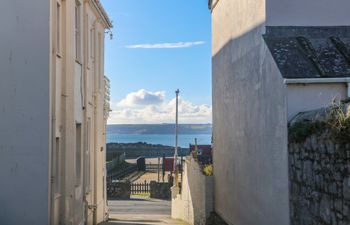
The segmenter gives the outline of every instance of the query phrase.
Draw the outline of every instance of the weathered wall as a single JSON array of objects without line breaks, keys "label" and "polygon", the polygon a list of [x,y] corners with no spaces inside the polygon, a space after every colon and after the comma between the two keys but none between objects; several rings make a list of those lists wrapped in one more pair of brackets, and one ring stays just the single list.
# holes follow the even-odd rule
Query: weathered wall
[{"label": "weathered wall", "polygon": [[131,183],[129,182],[114,182],[116,183],[111,183],[107,188],[107,194],[109,199],[130,199],[131,191]]},{"label": "weathered wall", "polygon": [[318,109],[324,107],[330,106],[334,101],[339,103],[339,101],[347,98],[347,85],[344,83],[328,83],[324,84],[288,84],[288,98],[287,96],[288,103],[288,120],[292,119],[296,115],[300,112],[303,112]]},{"label": "weathered wall", "polygon": [[281,76],[262,38],[264,32],[265,12],[265,0],[221,0],[216,6],[212,13],[213,47],[213,112],[215,211],[229,224],[240,225],[289,225],[287,131],[286,90]]},{"label": "weathered wall", "polygon": [[21,0],[17,1],[9,0],[1,0],[0,5],[0,25],[1,29],[0,42],[0,178],[1,182],[0,189],[0,223],[14,225],[31,224],[44,225],[49,223],[49,99],[49,11],[49,1],[43,0]]},{"label": "weathered wall", "polygon": [[176,194],[172,198],[172,218],[179,219],[185,221],[191,225],[206,225],[206,220],[210,215],[213,210],[213,177],[205,176],[202,172],[200,167],[196,161],[191,157],[187,157],[184,166],[184,170],[182,188],[181,194]]},{"label": "weathered wall", "polygon": [[[292,121],[294,124],[289,130],[291,134],[289,148],[290,199],[291,207],[291,225],[310,224],[315,224],[330,225],[332,224],[345,225],[350,225],[350,149],[349,140],[346,145],[334,140],[334,136],[329,128],[316,129],[310,130],[310,123],[301,122],[306,117],[298,118]],[[308,120],[323,119],[322,113],[325,111],[321,110],[307,117]],[[302,129],[308,129],[307,136],[303,138],[304,132],[300,131]],[[299,131],[295,129],[299,124]]]},{"label": "weathered wall", "polygon": [[350,15],[348,11],[350,7],[350,1],[346,0],[334,0],[330,1],[326,0],[292,0],[294,1],[286,0],[266,0],[267,4],[267,24],[270,26],[333,26],[350,25]]},{"label": "weathered wall", "polygon": [[150,184],[150,196],[151,198],[160,199],[169,199],[171,198],[170,187],[171,189],[171,184],[169,183],[159,183],[155,181],[151,181]]}]

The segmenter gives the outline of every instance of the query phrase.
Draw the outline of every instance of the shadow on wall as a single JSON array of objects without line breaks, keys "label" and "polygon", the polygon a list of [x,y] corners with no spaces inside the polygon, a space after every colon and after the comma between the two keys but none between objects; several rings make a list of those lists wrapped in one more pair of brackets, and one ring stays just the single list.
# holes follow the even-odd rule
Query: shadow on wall
[{"label": "shadow on wall", "polygon": [[[257,224],[258,222],[262,225],[289,225],[288,170],[287,133],[287,113],[286,88],[283,83],[283,79],[264,41],[265,23],[260,23],[236,37],[230,39],[216,51],[214,46],[214,55],[212,59],[213,77],[213,104],[214,168],[215,211],[230,224]],[[213,33],[213,41],[218,40]]]}]

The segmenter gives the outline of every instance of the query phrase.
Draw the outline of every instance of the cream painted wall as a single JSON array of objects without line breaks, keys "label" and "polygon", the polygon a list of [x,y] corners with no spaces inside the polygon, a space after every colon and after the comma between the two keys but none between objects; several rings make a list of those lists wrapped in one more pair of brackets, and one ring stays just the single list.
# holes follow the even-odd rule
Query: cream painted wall
[{"label": "cream painted wall", "polygon": [[[5,0],[0,2],[0,23],[2,31],[0,38],[0,141],[0,180],[7,180],[1,184],[0,199],[0,224],[21,224],[50,225],[63,224],[69,225],[89,224],[96,224],[106,219],[107,212],[105,188],[105,132],[104,103],[105,93],[104,86],[98,85],[104,82],[104,48],[104,31],[110,24],[97,0],[81,0],[81,60],[77,62],[75,56],[75,1],[45,0]],[[81,179],[79,182],[76,172],[76,123],[81,123],[81,160]],[[91,47],[100,55],[89,56]],[[60,39],[60,52],[56,44]],[[101,37],[97,43],[98,32]],[[59,29],[61,36],[56,35]],[[61,25],[58,30],[58,20]],[[58,14],[58,3],[60,10]]]},{"label": "cream painted wall", "polygon": [[346,0],[300,0],[266,0],[267,4],[267,25],[270,26],[345,26],[343,25],[350,26],[350,16],[349,12],[350,6],[350,1]]},{"label": "cream painted wall", "polygon": [[287,84],[288,102],[288,120],[290,120],[296,115],[300,112],[302,112],[319,109],[320,108],[330,106],[334,100],[336,104],[341,100],[347,99],[347,84],[343,83],[325,83],[323,84]]}]

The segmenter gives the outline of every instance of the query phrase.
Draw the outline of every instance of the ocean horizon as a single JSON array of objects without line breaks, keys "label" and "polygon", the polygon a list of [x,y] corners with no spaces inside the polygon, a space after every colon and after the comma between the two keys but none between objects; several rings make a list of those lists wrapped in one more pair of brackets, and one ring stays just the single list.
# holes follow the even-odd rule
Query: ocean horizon
[{"label": "ocean horizon", "polygon": [[[175,135],[165,134],[119,134],[107,132],[106,139],[106,143],[130,143],[145,142],[149,144],[158,144],[170,146],[175,146]],[[184,148],[188,148],[190,143],[194,144],[196,137],[198,144],[211,144],[211,134],[179,134],[178,142],[180,147]]]}]

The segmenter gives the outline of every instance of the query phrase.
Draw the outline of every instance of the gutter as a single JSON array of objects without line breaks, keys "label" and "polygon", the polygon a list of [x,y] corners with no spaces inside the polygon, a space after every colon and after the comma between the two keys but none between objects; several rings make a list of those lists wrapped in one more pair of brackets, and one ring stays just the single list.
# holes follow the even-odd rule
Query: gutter
[{"label": "gutter", "polygon": [[220,0],[209,0],[208,5],[210,11],[213,12],[213,11],[217,5]]},{"label": "gutter", "polygon": [[108,29],[114,28],[113,27],[111,20],[110,20],[108,15],[99,1],[100,0],[92,0],[92,2],[99,13],[102,17],[104,21],[107,28]]},{"label": "gutter", "polygon": [[342,78],[306,78],[288,79],[284,79],[284,84],[313,84],[338,83],[346,83],[347,85],[347,96],[350,97],[350,77],[346,77]]},{"label": "gutter", "polygon": [[326,83],[350,83],[350,77],[345,77],[343,78],[304,78],[288,79],[284,79],[284,84],[309,84]]}]

